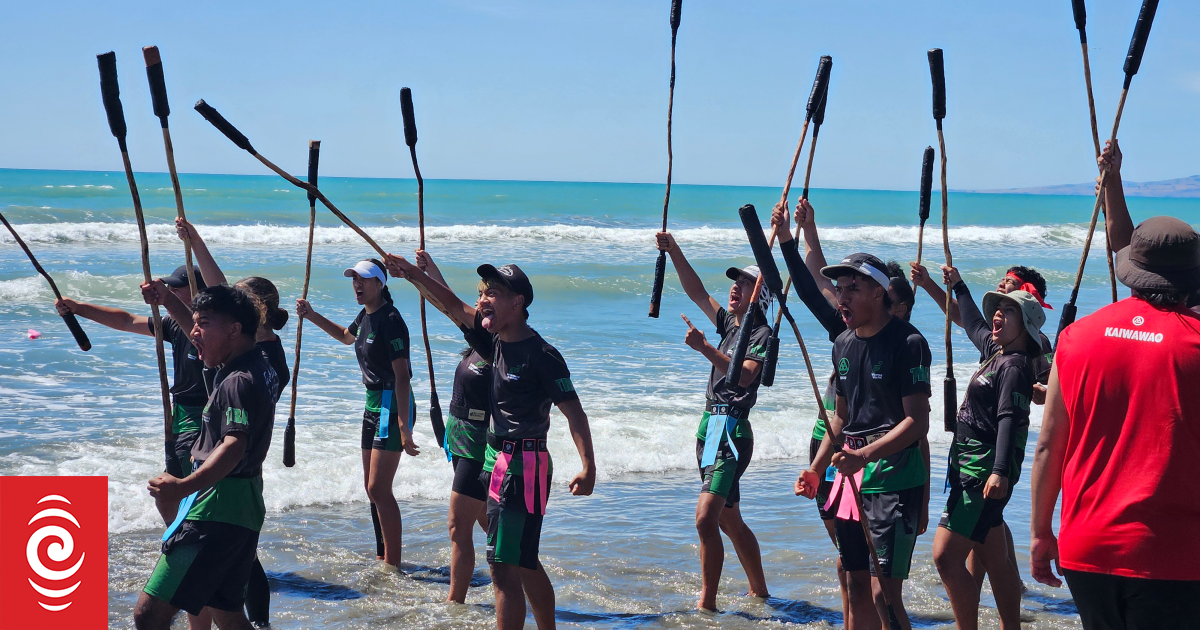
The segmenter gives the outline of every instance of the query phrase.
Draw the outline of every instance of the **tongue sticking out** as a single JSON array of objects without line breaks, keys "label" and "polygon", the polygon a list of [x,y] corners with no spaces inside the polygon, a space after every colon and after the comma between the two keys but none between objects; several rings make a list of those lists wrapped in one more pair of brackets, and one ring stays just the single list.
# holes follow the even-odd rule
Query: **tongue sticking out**
[{"label": "tongue sticking out", "polygon": [[482,325],[485,330],[490,330],[493,319],[492,313],[487,313],[483,315],[481,321]]}]

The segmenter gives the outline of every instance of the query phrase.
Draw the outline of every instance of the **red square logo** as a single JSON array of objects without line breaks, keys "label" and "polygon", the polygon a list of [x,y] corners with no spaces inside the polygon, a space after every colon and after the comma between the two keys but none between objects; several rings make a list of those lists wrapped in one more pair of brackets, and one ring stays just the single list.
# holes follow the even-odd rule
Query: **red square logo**
[{"label": "red square logo", "polygon": [[0,630],[89,630],[106,628],[108,619],[108,498],[107,477],[62,477],[0,477]]}]

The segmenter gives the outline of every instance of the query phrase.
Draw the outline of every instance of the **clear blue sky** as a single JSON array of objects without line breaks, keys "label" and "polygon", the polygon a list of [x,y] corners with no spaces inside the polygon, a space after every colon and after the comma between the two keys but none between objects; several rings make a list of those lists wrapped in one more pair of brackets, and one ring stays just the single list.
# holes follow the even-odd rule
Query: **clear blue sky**
[{"label": "clear blue sky", "polygon": [[[225,2],[21,2],[8,5],[0,48],[0,167],[118,170],[121,163],[101,108],[95,54],[116,50],[134,167],[144,171],[165,171],[160,132],[151,110],[140,47],[156,43],[164,59],[178,167],[183,172],[266,173],[258,163],[219,135],[190,108],[203,97],[244,131],[262,154],[296,173],[304,170],[307,139],[322,139],[322,173],[347,176],[411,177],[398,102],[400,86],[412,87],[420,135],[419,154],[425,177],[452,178],[661,182],[665,177],[665,122],[669,60],[669,0],[454,0],[411,2]],[[945,48],[948,94],[947,139],[951,188],[994,188],[1082,182],[1094,176],[1081,57],[1068,0],[992,2],[838,2],[685,0],[679,37],[675,121],[675,182],[781,186],[798,134],[818,56],[834,56],[832,86],[812,182],[819,187],[911,189],[917,186],[921,150],[935,141],[925,49]],[[1128,180],[1163,179],[1200,174],[1200,3],[1165,0],[1159,10],[1141,71],[1134,81],[1121,130]],[[1123,77],[1121,68],[1140,3],[1135,0],[1090,0],[1088,31],[1101,134],[1110,127]]]}]

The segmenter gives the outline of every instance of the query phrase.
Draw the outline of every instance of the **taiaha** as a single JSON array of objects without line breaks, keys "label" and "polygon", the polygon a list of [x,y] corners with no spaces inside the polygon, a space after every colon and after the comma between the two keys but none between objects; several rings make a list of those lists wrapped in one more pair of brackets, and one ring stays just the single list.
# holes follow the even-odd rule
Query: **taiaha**
[{"label": "taiaha", "polygon": [[[148,283],[152,281],[149,259],[149,247],[144,217],[139,194],[128,154],[126,141],[127,129],[120,98],[115,53],[109,52],[97,56],[103,102],[112,134],[118,142],[131,195],[140,237],[141,258],[144,281]],[[170,441],[173,437],[173,417],[166,371],[166,361],[163,340],[162,322],[158,304],[151,304],[151,310],[155,337],[160,386],[164,417],[164,430],[166,439]]]},{"label": "taiaha", "polygon": [[[247,138],[231,124],[216,110],[201,99],[193,108],[237,146],[249,153],[270,169],[293,185],[306,191],[320,201],[340,220],[357,234],[384,259],[388,254],[370,236],[343,213],[315,186],[299,180],[271,162],[255,150]],[[440,311],[445,312],[444,307],[417,283],[417,290]]]},{"label": "taiaha", "polygon": [[[1143,0],[1124,66],[1125,79],[1117,108],[1109,142],[1115,141],[1131,81],[1139,69],[1158,4],[1158,0]],[[1074,321],[1077,313],[1076,302],[1091,244],[1091,240],[1100,207],[1103,202],[1108,173],[1107,169],[1101,169],[1100,174],[1101,182],[1097,189],[1089,232],[1085,242],[1077,274],[1068,303],[1063,308],[1055,340],[1056,345],[1063,330]]]},{"label": "taiaha", "polygon": [[[935,120],[941,156],[941,188],[942,232],[944,253],[947,267],[954,265],[948,239],[948,213],[947,162],[943,132],[943,120],[946,115],[946,101],[943,50],[938,48],[928,50],[928,60],[931,74],[933,93],[933,116]],[[951,309],[952,293],[951,287],[947,284],[946,291],[945,316],[945,338],[947,374],[944,380],[944,429],[949,432],[955,431],[957,404],[956,382],[953,371],[953,354],[951,337],[952,327]]]},{"label": "taiaha", "polygon": [[[670,16],[670,22],[672,31],[671,40],[671,65],[667,125],[667,136],[668,168],[663,210],[662,231],[666,233],[671,188],[673,164],[672,134],[673,95],[675,83],[675,53],[677,34],[680,21],[682,0],[673,0]],[[661,297],[664,285],[666,258],[666,252],[660,251],[656,262],[651,301],[649,309],[649,317],[658,318],[660,309]]]},{"label": "taiaha", "polygon": [[934,150],[931,146],[927,146],[923,153],[919,203],[919,223],[917,265],[921,265],[923,250],[923,235],[925,224],[929,218],[932,182],[932,174],[934,155]]},{"label": "taiaha", "polygon": [[[165,84],[164,73],[158,46],[148,46],[143,48],[143,52],[154,114],[160,119],[168,168],[174,192],[178,218],[186,220],[180,182],[177,174],[173,151],[173,145],[168,124],[170,111]],[[191,242],[189,238],[184,240],[186,272],[191,293],[194,297],[198,291],[193,263]]]},{"label": "taiaha", "polygon": [[[32,252],[13,227],[1,213],[0,220],[11,234],[17,243],[26,254],[37,272],[42,275],[49,284],[56,299],[63,299],[53,279],[39,263]],[[86,351],[91,350],[91,344],[86,334],[81,327],[74,313],[68,312],[60,315],[68,327],[81,350]]]},{"label": "taiaha", "polygon": [[[1083,60],[1083,66],[1088,102],[1095,158],[1099,159],[1101,155],[1101,148],[1098,132],[1098,126],[1093,93],[1086,33],[1086,13],[1085,0],[1072,0],[1074,19],[1079,34]],[[1112,293],[1112,301],[1116,302],[1118,298],[1113,255],[1111,244],[1107,238],[1107,220],[1105,224],[1106,242],[1106,255]],[[1094,213],[1090,226],[1088,238],[1090,240],[1092,231],[1095,227],[1098,218]],[[1098,210],[1106,216],[1106,209],[1102,201]]]},{"label": "taiaha", "polygon": [[[419,246],[423,251],[426,247],[425,238],[423,203],[423,179],[420,172],[415,147],[418,140],[410,88],[402,87],[400,96],[405,142],[409,149],[414,171],[418,184],[418,204]],[[422,334],[426,353],[430,386],[430,416],[432,427],[439,445],[449,453],[445,438],[445,427],[436,388],[434,367],[427,329],[425,302],[423,295],[420,300],[420,314]]]},{"label": "taiaha", "polygon": [[[848,475],[843,477],[850,485],[859,517],[858,520],[862,528],[874,569],[876,575],[882,575],[882,570],[870,528],[867,524],[860,491],[854,475]],[[903,630],[886,590],[882,592],[888,616],[888,624],[889,630]]]},{"label": "taiaha", "polygon": [[[812,372],[805,343],[786,305],[787,295],[792,283],[790,275],[786,283],[779,282],[779,275],[771,251],[777,236],[776,230],[772,230],[769,240],[763,238],[761,225],[752,205],[746,205],[739,212],[761,271],[766,265],[775,270],[774,278],[768,277],[768,288],[778,297],[779,307],[773,326],[766,359],[764,363],[762,385],[772,387],[778,362],[779,334],[782,319],[786,317],[792,327],[803,354],[810,373]],[[806,106],[806,115],[800,142],[794,155],[781,199],[785,213],[792,180],[810,121],[815,125],[806,170],[802,198],[807,199],[817,136],[824,119],[832,61],[831,55],[821,57]],[[796,227],[796,238],[800,236],[800,226]]]},{"label": "taiaha", "polygon": [[[284,436],[284,445],[283,462],[286,467],[293,467],[295,463],[295,414],[300,366],[302,331],[304,318],[299,318],[296,329],[295,359],[291,377],[291,397],[288,420]],[[315,209],[316,197],[310,192],[307,196],[310,211],[305,274],[301,298],[306,300],[310,282],[315,223]],[[308,183],[316,188],[318,181],[318,172],[320,140],[309,140]]]}]

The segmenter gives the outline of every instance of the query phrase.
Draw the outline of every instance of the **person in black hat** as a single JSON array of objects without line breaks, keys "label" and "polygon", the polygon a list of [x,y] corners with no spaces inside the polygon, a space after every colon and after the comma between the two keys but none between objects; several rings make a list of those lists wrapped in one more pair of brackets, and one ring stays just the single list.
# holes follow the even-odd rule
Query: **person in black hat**
[{"label": "person in black hat", "polygon": [[[173,437],[165,443],[165,471],[176,477],[186,476],[191,470],[191,449],[199,434],[201,414],[208,397],[203,375],[204,367],[190,337],[191,321],[180,323],[170,316],[165,316],[161,319],[163,327],[163,339],[172,347],[173,378],[170,390],[173,410]],[[55,306],[60,314],[71,313],[120,331],[145,335],[153,337],[155,333],[151,319],[147,316],[132,314],[122,309],[76,301],[65,297],[56,301]],[[171,274],[160,279],[180,301],[189,305],[193,298],[188,282],[185,266],[180,266]],[[200,269],[195,269],[195,275],[198,291],[206,288]],[[143,292],[153,285],[147,283],[142,285]]]},{"label": "person in black hat", "polygon": [[[884,263],[871,254],[857,253],[821,270],[824,276],[834,281],[839,311],[847,328],[833,344],[833,366],[837,372],[835,413],[815,459],[796,482],[796,493],[814,499],[824,470],[831,462],[838,472],[826,509],[836,509],[835,530],[842,564],[847,574],[850,620],[873,625],[869,619],[876,614],[886,626],[888,616],[882,595],[885,591],[903,625],[909,624],[902,600],[903,580],[907,578],[922,514],[927,511],[928,470],[920,444],[928,429],[931,354],[927,343],[914,326],[890,314],[891,300],[887,290],[891,280]],[[883,574],[873,576],[868,547],[859,519],[868,523]],[[851,486],[844,476],[854,476],[861,491],[863,511],[860,516],[855,506]]]},{"label": "person in black hat", "polygon": [[[1194,527],[1200,520],[1200,486],[1195,483],[1195,463],[1200,457],[1200,387],[1200,316],[1187,308],[1187,299],[1200,288],[1200,235],[1189,225],[1173,217],[1158,216],[1145,220],[1129,235],[1129,244],[1115,252],[1116,276],[1134,294],[1078,320],[1060,332],[1032,471],[1031,560],[1033,578],[1047,585],[1062,586],[1051,565],[1057,563],[1060,575],[1064,575],[1085,628],[1192,628],[1200,614],[1200,565],[1190,559],[1200,558],[1200,542]],[[1058,537],[1052,528],[1059,491],[1064,496]]]},{"label": "person in black hat", "polygon": [[596,469],[589,425],[562,354],[528,325],[529,309],[535,295],[528,277],[516,264],[478,266],[479,297],[475,307],[462,301],[447,287],[437,282],[401,256],[387,256],[390,273],[409,279],[430,302],[460,326],[472,348],[492,364],[491,413],[482,479],[487,487],[487,559],[490,565],[496,601],[497,626],[502,630],[522,628],[526,614],[527,597],[539,628],[554,628],[554,590],[538,555],[540,535],[550,489],[552,469],[547,444],[550,408],[553,404],[565,415],[583,467],[567,485],[573,495],[591,495],[595,483]]},{"label": "person in black hat", "polygon": [[[751,303],[757,299],[762,314],[769,303],[769,290],[763,286],[758,295],[753,294],[760,272],[757,266],[727,268],[726,276],[732,281],[725,308],[712,297],[670,233],[662,232],[656,235],[658,248],[668,253],[685,292],[715,326],[720,339],[716,347],[682,314],[688,328],[684,342],[705,357],[711,365],[706,396],[706,405],[696,433],[696,452],[702,485],[696,511],[696,526],[700,542],[702,582],[698,609],[715,610],[724,553],[721,532],[729,536],[748,579],[750,597],[769,597],[758,539],[742,518],[740,510],[740,479],[752,459],[754,442],[749,413],[756,402],[771,329],[764,315],[751,322],[744,321]],[[743,325],[753,326],[739,383],[727,383],[726,376],[739,331]]]}]

